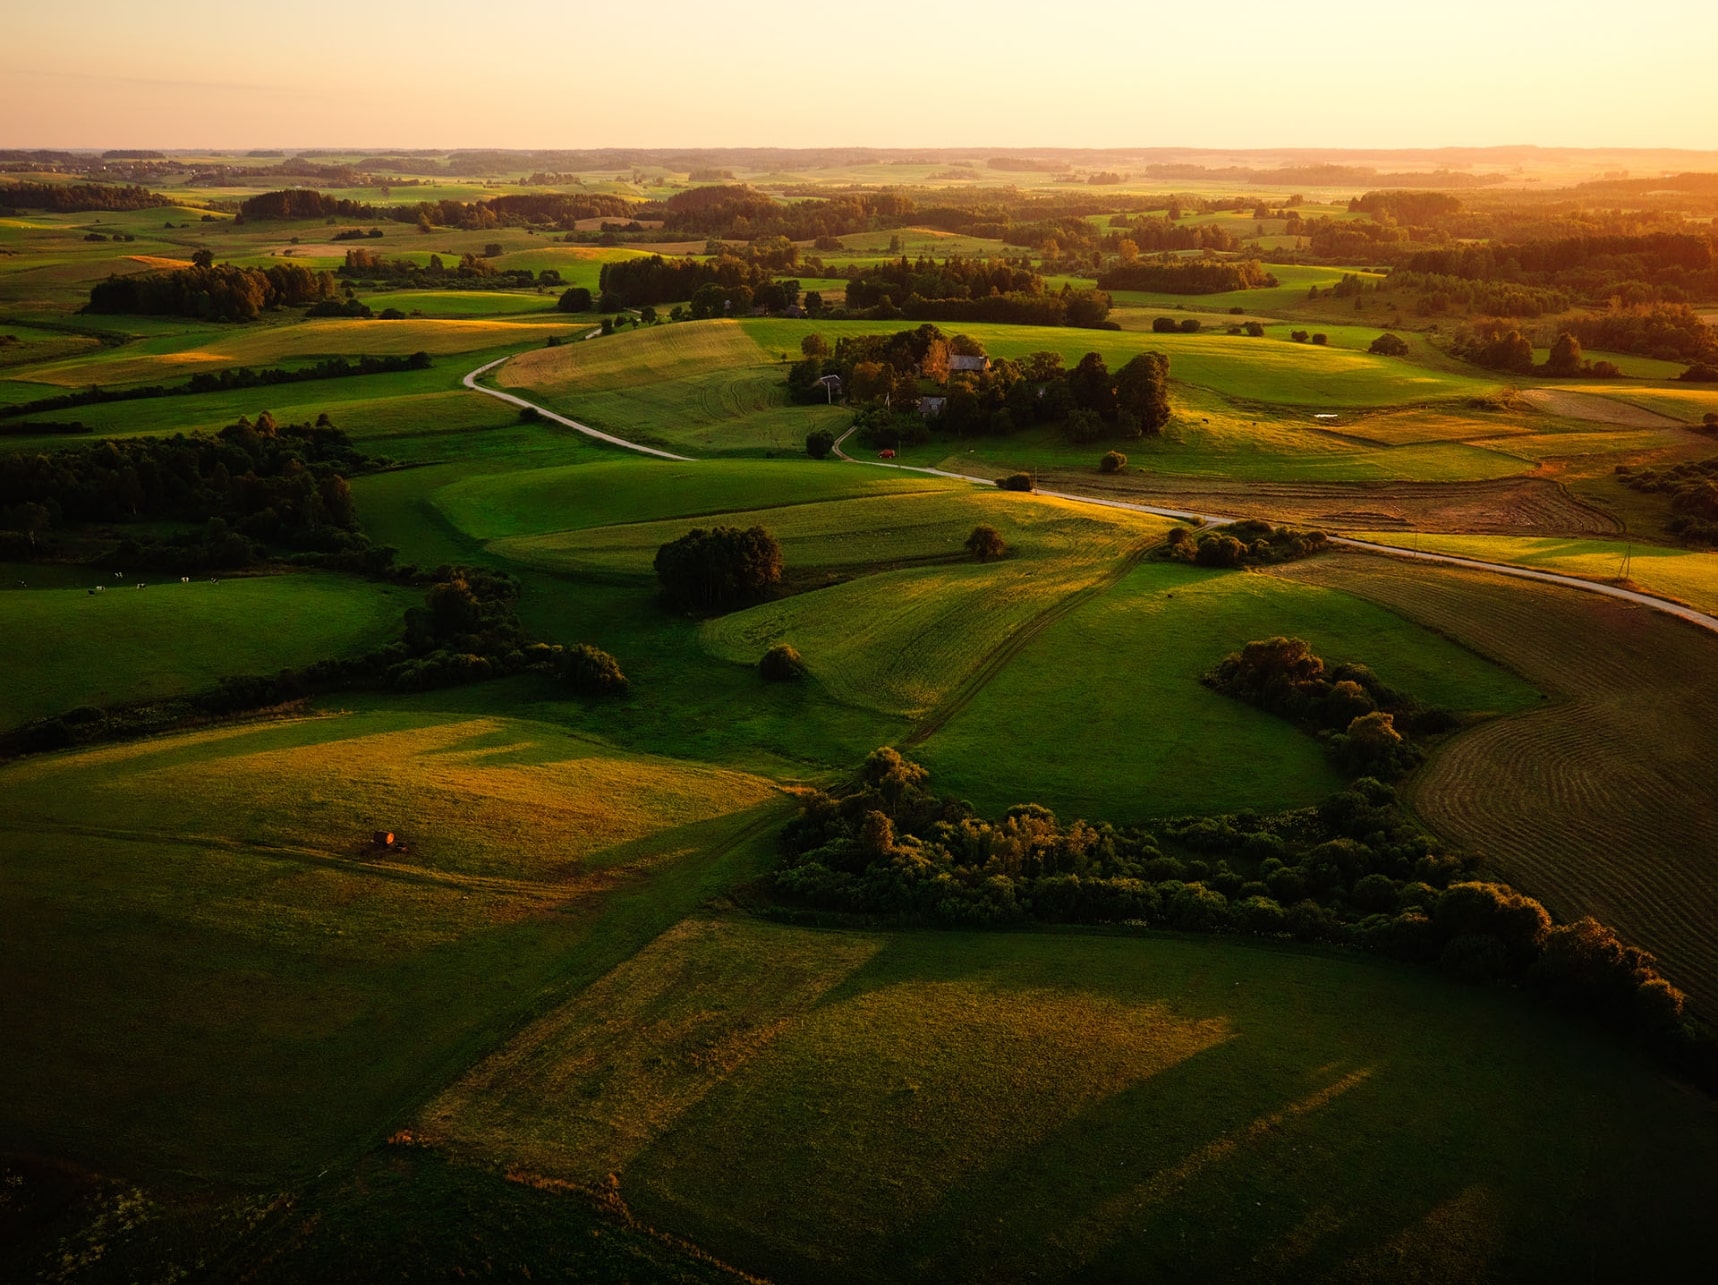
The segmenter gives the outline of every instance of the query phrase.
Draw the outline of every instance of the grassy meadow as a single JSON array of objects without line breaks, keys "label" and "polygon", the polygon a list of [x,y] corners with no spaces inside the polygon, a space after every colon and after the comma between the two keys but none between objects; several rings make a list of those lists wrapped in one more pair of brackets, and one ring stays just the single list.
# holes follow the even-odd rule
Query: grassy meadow
[{"label": "grassy meadow", "polygon": [[[71,586],[16,589],[0,592],[0,626],[6,631],[9,680],[0,689],[0,725],[8,729],[29,719],[59,714],[79,707],[188,694],[210,688],[224,676],[266,673],[328,657],[362,652],[398,637],[404,610],[422,600],[413,590],[320,573],[210,579],[206,574],[181,584],[177,576],[114,578],[111,573],[91,572],[84,583]],[[98,582],[106,586],[101,594],[87,592]],[[198,640],[214,640],[218,646],[199,645]]]},{"label": "grassy meadow", "polygon": [[[1173,416],[1161,438],[1070,445],[1048,427],[902,449],[895,470],[805,457],[806,433],[850,426],[850,409],[789,403],[784,379],[804,337],[893,332],[909,323],[748,318],[645,326],[587,339],[598,318],[555,311],[559,289],[363,290],[402,320],[311,320],[284,309],[251,324],[80,313],[93,282],[215,254],[222,263],[339,265],[350,220],[239,223],[206,207],[274,186],[204,186],[165,176],[181,207],[0,218],[0,408],[76,390],[178,383],[196,372],[427,351],[430,369],[91,405],[53,413],[87,434],[0,434],[0,452],[50,453],[119,437],[217,431],[242,416],[335,423],[377,464],[350,479],[364,533],[414,566],[473,565],[516,578],[518,620],[533,640],[609,650],[631,680],[624,698],[589,700],[546,671],[413,694],[355,686],[254,715],[0,762],[0,1277],[63,1281],[401,1278],[860,1281],[1687,1279],[1706,1256],[1718,1108],[1624,1042],[1497,990],[1343,948],[1117,926],[971,933],[827,916],[771,899],[778,834],[806,789],[848,781],[872,749],[893,744],[987,815],[1029,801],[1096,823],[1313,806],[1347,781],[1315,737],[1199,682],[1248,640],[1291,634],[1458,718],[1401,790],[1418,819],[1565,918],[1592,913],[1653,952],[1700,1013],[1718,1014],[1717,893],[1699,837],[1718,827],[1710,682],[1718,641],[1625,603],[1346,552],[1259,573],[1154,560],[1174,521],[981,482],[1025,468],[1055,491],[1375,533],[1373,539],[1609,579],[1628,550],[1636,586],[1718,611],[1717,555],[1660,546],[1662,513],[1611,481],[1612,466],[1709,454],[1691,427],[1717,402],[1650,359],[1626,358],[1627,381],[1546,385],[1500,400],[1496,375],[1454,361],[1379,295],[1313,300],[1352,268],[1273,264],[1278,286],[1204,297],[1118,293],[1114,330],[954,324],[997,357],[1168,354]],[[170,698],[393,641],[425,587],[337,571],[115,576],[122,522],[83,534],[114,566],[93,572],[75,548],[2,564],[0,726],[89,706]],[[652,565],[662,543],[714,524],[769,528],[785,555],[780,591],[712,617],[666,607]],[[595,289],[602,265],[647,253],[702,253],[703,239],[595,247],[516,227],[418,230],[392,221],[362,247],[418,263],[470,253]],[[738,171],[774,192],[827,183],[1070,190],[1060,173],[859,159],[814,170]],[[1015,255],[1003,242],[916,227],[843,235],[829,271],[907,254]],[[466,372],[504,358],[485,382],[615,436],[694,457],[677,463],[629,453],[460,386]],[[685,171],[655,166],[558,176],[554,191],[660,197],[697,186]],[[471,199],[544,187],[442,174],[390,199]],[[1249,210],[1198,212],[1263,252],[1299,243]],[[1118,207],[1161,213],[1172,185],[1127,175]],[[803,681],[765,682],[756,662],[778,642],[801,651]],[[981,522],[1002,532],[1008,556],[979,564],[963,544]],[[1347,191],[1307,189],[1306,215],[1348,218]],[[1387,326],[1410,343],[1404,359],[1365,351]],[[1201,319],[1201,333],[1153,334],[1157,315]],[[1117,446],[1128,469],[1100,477],[1097,457]],[[845,278],[800,278],[833,298]]]},{"label": "grassy meadow", "polygon": [[[1328,663],[1365,663],[1387,684],[1463,715],[1514,713],[1538,701],[1537,693],[1515,676],[1448,640],[1361,599],[1263,575],[1216,573],[1180,565],[1148,562],[1134,569],[1112,591],[1081,606],[1028,641],[1011,663],[914,751],[941,788],[991,813],[1031,798],[1065,815],[1132,821],[1169,814],[1287,808],[1309,804],[1340,787],[1340,777],[1317,742],[1285,721],[1202,687],[1199,676],[1250,640],[1281,634],[1306,639]],[[1104,681],[1077,682],[1087,658],[1103,657]]]},{"label": "grassy meadow", "polygon": [[[143,1175],[180,1170],[230,1181],[268,1182],[313,1173],[376,1139],[423,1092],[558,987],[603,972],[687,912],[722,861],[725,839],[778,807],[774,786],[755,778],[608,750],[531,721],[441,715],[420,701],[386,711],[226,728],[28,760],[0,769],[6,795],[3,966],[14,1029],[31,1031],[29,1055],[5,1059],[0,1114],[8,1141]],[[369,836],[378,826],[398,832],[406,852],[374,853]]]}]

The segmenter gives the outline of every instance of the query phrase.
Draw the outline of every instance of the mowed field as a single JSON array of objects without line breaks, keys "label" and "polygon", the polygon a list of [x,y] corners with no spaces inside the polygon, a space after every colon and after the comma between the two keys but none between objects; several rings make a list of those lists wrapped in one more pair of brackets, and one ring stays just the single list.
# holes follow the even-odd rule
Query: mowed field
[{"label": "mowed field", "polygon": [[[0,968],[7,979],[7,1027],[28,1037],[0,1066],[0,1130],[13,1148],[47,1151],[136,1174],[190,1173],[269,1182],[313,1172],[354,1149],[555,985],[602,973],[690,909],[731,834],[778,808],[776,787],[754,777],[595,746],[537,722],[438,713],[422,701],[391,710],[212,730],[23,760],[0,769],[6,876],[0,883]],[[373,851],[374,829],[396,830],[407,851]]]},{"label": "mowed field", "polygon": [[177,335],[136,340],[117,354],[102,354],[28,367],[13,373],[13,378],[66,387],[179,381],[197,372],[236,366],[263,366],[299,358],[366,355],[407,355],[421,351],[437,356],[469,353],[497,347],[543,343],[551,334],[566,337],[581,332],[577,319],[448,319],[408,318],[394,321],[331,319],[298,321],[289,325],[231,326],[187,336]]},{"label": "mowed field", "polygon": [[1708,612],[1718,612],[1718,553],[1706,550],[1668,547],[1625,540],[1561,539],[1498,535],[1425,535],[1405,544],[1399,532],[1360,532],[1358,538],[1492,562],[1505,563],[1619,585],[1679,601]]},{"label": "mowed field", "polygon": [[653,523],[672,517],[693,520],[707,517],[706,527],[723,515],[878,496],[970,491],[970,484],[927,476],[853,468],[834,461],[749,462],[709,461],[686,463],[612,456],[586,464],[481,474],[434,489],[434,504],[454,526],[477,540],[536,536],[629,523]]},{"label": "mowed field", "polygon": [[1014,496],[1016,511],[999,525],[1014,542],[1011,556],[983,565],[966,558],[955,564],[886,571],[723,616],[703,625],[702,640],[714,654],[737,664],[753,664],[772,645],[788,642],[801,652],[812,675],[840,702],[913,718],[922,717],[973,672],[981,670],[1023,629],[1077,597],[1104,589],[1162,538],[1172,523],[1145,515],[1100,512]]},{"label": "mowed field", "polygon": [[1515,675],[1393,613],[1347,593],[1258,574],[1211,571],[1147,561],[1115,586],[1029,638],[995,678],[936,722],[913,755],[931,769],[936,788],[970,800],[989,815],[1021,802],[1041,802],[1064,816],[1131,822],[1168,814],[1296,807],[1310,804],[1341,787],[1341,778],[1318,743],[1291,723],[1204,688],[1199,677],[1250,640],[1280,635],[1305,638],[1328,663],[1363,663],[1394,687],[1465,716],[1489,716],[1535,705],[1539,695]]},{"label": "mowed field", "polygon": [[0,627],[5,628],[8,680],[0,689],[0,726],[11,727],[32,718],[60,714],[77,707],[181,695],[210,688],[223,676],[271,673],[320,659],[365,651],[399,637],[405,609],[422,601],[419,591],[337,575],[305,573],[250,577],[195,577],[186,585],[176,575],[113,577],[110,573],[89,572],[86,585],[106,584],[104,593],[90,595],[85,585],[0,591]]},{"label": "mowed field", "polygon": [[710,321],[649,328],[585,343],[526,353],[510,362],[499,374],[500,385],[520,394],[539,396],[547,407],[606,431],[692,455],[750,452],[802,453],[805,434],[815,428],[844,426],[851,415],[841,407],[790,406],[785,390],[786,369],[777,353],[767,352],[735,321]]},{"label": "mowed field", "polygon": [[1718,637],[1644,608],[1582,592],[1448,568],[1413,567],[1385,558],[1340,553],[1298,564],[1279,573],[1297,581],[1341,588],[1457,637],[1521,675],[1552,698],[1542,707],[1489,723],[1451,740],[1414,776],[1412,804],[1438,832],[1491,857],[1499,872],[1566,919],[1589,913],[1656,954],[1670,977],[1707,1017],[1718,1014],[1718,951],[1710,927],[1718,918],[1718,876],[1703,838],[1718,828],[1718,796],[1709,767],[1718,748],[1718,695],[1708,677],[1718,659]]},{"label": "mowed field", "polygon": [[694,917],[536,1023],[430,1104],[417,1122],[425,1139],[484,1165],[583,1183],[618,1175],[620,1197],[649,1222],[778,1280],[1134,1280],[1148,1266],[1154,1279],[1518,1279],[1521,1272],[1671,1279],[1702,1254],[1702,1211],[1717,1194],[1708,1155],[1718,1142],[1718,1114],[1577,1029],[1502,994],[1467,991],[1423,972],[1354,957],[1226,942],[1070,934],[822,932]]}]

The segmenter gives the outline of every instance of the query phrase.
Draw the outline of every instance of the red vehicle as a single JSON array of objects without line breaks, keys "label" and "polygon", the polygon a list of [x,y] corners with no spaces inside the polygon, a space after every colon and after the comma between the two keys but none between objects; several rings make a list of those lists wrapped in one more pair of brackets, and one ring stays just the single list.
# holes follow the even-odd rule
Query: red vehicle
[{"label": "red vehicle", "polygon": [[891,460],[896,458],[896,451],[892,448],[882,450],[879,454],[879,458],[883,460]]}]

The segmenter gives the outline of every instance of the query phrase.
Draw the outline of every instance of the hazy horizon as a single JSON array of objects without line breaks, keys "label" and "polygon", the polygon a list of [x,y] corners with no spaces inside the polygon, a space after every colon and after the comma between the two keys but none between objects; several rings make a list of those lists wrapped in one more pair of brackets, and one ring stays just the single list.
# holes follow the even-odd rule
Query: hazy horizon
[{"label": "hazy horizon", "polygon": [[1309,19],[1251,0],[1236,0],[1219,29],[1186,10],[1150,11],[1105,0],[1063,13],[1064,25],[875,0],[859,23],[812,20],[783,0],[739,0],[713,24],[705,11],[669,0],[644,29],[619,11],[525,0],[486,22],[444,0],[352,6],[307,0],[284,17],[196,0],[166,0],[144,11],[105,1],[18,13],[0,65],[0,147],[201,150],[290,146],[426,148],[1029,147],[1388,150],[1499,147],[1718,150],[1705,58],[1718,34],[1718,9],[1684,0],[1657,0],[1621,31],[1545,3],[1503,7],[1451,0],[1436,23],[1349,0],[1332,0]]}]

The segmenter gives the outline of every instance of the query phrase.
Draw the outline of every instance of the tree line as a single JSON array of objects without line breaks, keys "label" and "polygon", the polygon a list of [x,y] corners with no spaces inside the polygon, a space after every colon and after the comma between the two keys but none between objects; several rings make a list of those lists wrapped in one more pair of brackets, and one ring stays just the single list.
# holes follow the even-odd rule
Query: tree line
[{"label": "tree line", "polygon": [[1267,566],[1294,561],[1325,551],[1329,546],[1329,539],[1324,531],[1277,527],[1259,520],[1245,520],[1196,535],[1182,526],[1171,529],[1159,554],[1165,560],[1182,561],[1209,568],[1230,569]]},{"label": "tree line", "polygon": [[138,185],[21,183],[0,184],[0,210],[36,209],[58,213],[102,211],[127,211],[168,206],[175,203],[169,198]]},{"label": "tree line", "polygon": [[[127,526],[143,523],[195,523],[198,528],[187,541],[166,541],[183,549],[187,567],[248,565],[258,544],[321,552],[350,551],[357,526],[347,476],[376,467],[324,415],[314,424],[279,425],[266,411],[254,423],[244,417],[213,435],[201,434],[113,439],[48,453],[0,455],[0,522],[28,539],[8,541],[13,553],[41,550],[36,537],[80,525]],[[137,556],[148,541],[137,541],[131,552]]]},{"label": "tree line", "polygon": [[263,268],[240,267],[229,264],[200,263],[181,269],[111,276],[93,286],[84,311],[99,314],[173,315],[209,320],[245,322],[256,320],[267,309],[311,304],[338,296],[334,278],[330,273],[314,271],[301,264],[284,263]]},{"label": "tree line", "polygon": [[182,384],[105,389],[98,387],[0,408],[0,420],[91,405],[141,399],[229,391],[327,379],[427,369],[433,364],[426,351],[408,355],[360,356],[356,358],[332,357],[299,369],[237,367],[193,374]]},{"label": "tree line", "polygon": [[1177,259],[1166,255],[1159,260],[1118,265],[1099,275],[1098,286],[1105,290],[1133,290],[1190,295],[1217,293],[1246,289],[1271,287],[1278,284],[1277,278],[1254,260],[1232,261],[1209,259]]},{"label": "tree line", "polygon": [[[1645,493],[1666,495],[1673,515],[1666,527],[1670,532],[1691,543],[1718,546],[1718,457],[1684,462],[1663,467],[1617,465],[1617,480],[1631,489]],[[1718,410],[1706,415],[1706,428],[1710,431],[1718,430]]]},{"label": "tree line", "polygon": [[363,247],[347,249],[343,264],[335,271],[341,277],[410,289],[519,288],[560,286],[563,282],[559,269],[499,269],[485,257],[470,253],[463,254],[455,265],[449,267],[438,254],[432,254],[425,266],[405,258],[389,258],[381,252]]},{"label": "tree line", "polygon": [[1404,272],[1563,289],[1590,303],[1601,304],[1620,291],[1630,291],[1638,301],[1676,303],[1718,295],[1718,261],[1712,235],[1663,231],[1632,235],[1582,235],[1539,241],[1473,244],[1413,252],[1398,265]]},{"label": "tree line", "polygon": [[603,264],[599,276],[599,289],[603,300],[598,306],[609,312],[621,307],[639,307],[666,302],[690,300],[701,287],[711,284],[725,291],[754,290],[772,281],[771,268],[735,255],[723,254],[702,260],[689,255],[675,260],[658,255]]},{"label": "tree line", "polygon": [[1412,738],[1451,730],[1456,721],[1447,711],[1425,705],[1409,695],[1388,687],[1365,664],[1328,665],[1303,639],[1278,637],[1246,643],[1240,652],[1231,653],[1203,676],[1204,685],[1295,723],[1319,737],[1333,757],[1350,773],[1390,780],[1405,774],[1420,762],[1424,754]]},{"label": "tree line", "polygon": [[1112,300],[1103,291],[1074,289],[1065,285],[1060,292],[1045,291],[1043,278],[1023,261],[951,257],[939,263],[926,257],[913,261],[903,258],[879,265],[859,265],[850,270],[845,308],[830,313],[835,318],[932,321],[1118,328],[1107,320]]},{"label": "tree line", "polygon": [[1718,1042],[1686,1013],[1685,998],[1658,973],[1654,959],[1590,919],[1557,926],[1542,905],[1502,883],[1485,880],[1477,857],[1445,851],[1402,810],[1391,787],[1366,777],[1313,808],[1264,817],[1254,814],[1169,820],[1145,828],[1060,820],[1036,803],[1016,805],[994,820],[978,815],[970,805],[932,792],[927,770],[887,748],[872,752],[852,785],[809,795],[779,838],[780,857],[771,882],[787,914],[796,906],[958,927],[1003,926],[1028,922],[1141,923],[1169,929],[1336,943],[1437,967],[1463,982],[1520,984],[1544,1002],[1637,1037],[1708,1088],[1718,1086]]},{"label": "tree line", "polygon": [[499,196],[472,202],[449,200],[388,205],[355,201],[304,188],[294,188],[255,195],[239,204],[241,218],[268,220],[296,220],[347,218],[369,221],[384,220],[477,230],[513,226],[549,226],[571,230],[580,219],[604,217],[636,217],[637,203],[622,197],[603,194],[537,193]]}]

